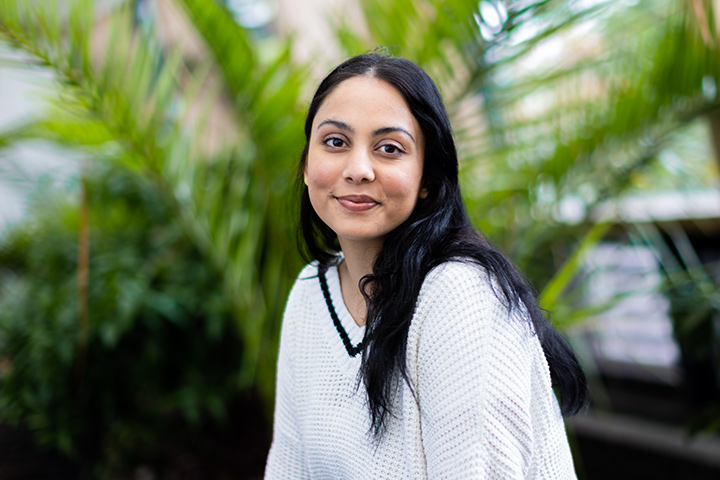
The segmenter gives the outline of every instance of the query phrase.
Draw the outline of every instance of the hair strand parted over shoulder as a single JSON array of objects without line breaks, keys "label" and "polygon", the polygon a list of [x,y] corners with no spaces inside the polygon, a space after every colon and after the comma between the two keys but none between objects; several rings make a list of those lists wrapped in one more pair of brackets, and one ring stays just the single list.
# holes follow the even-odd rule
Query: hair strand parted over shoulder
[{"label": "hair strand parted over shoulder", "polygon": [[513,309],[522,304],[528,311],[550,367],[553,384],[559,395],[563,414],[573,415],[587,403],[588,393],[585,376],[572,350],[562,336],[551,327],[538,305],[535,292],[510,261],[473,228],[467,215],[459,188],[457,153],[450,124],[440,93],[432,80],[422,69],[408,60],[374,53],[351,58],[334,69],[320,84],[310,104],[305,124],[306,143],[298,170],[297,185],[300,198],[300,219],[298,241],[302,253],[307,261],[317,260],[323,266],[336,261],[339,244],[336,235],[314,212],[303,177],[313,122],[319,108],[331,92],[343,81],[358,76],[370,76],[389,83],[401,94],[420,126],[425,139],[425,148],[422,185],[428,192],[426,197],[419,200],[410,217],[387,236],[374,264],[372,273],[361,280],[360,286],[368,306],[360,375],[367,392],[372,430],[376,437],[382,435],[388,413],[392,414],[392,397],[395,380],[401,377],[412,387],[406,373],[406,343],[410,324],[422,283],[432,268],[452,259],[459,259],[479,265],[497,280],[501,290],[498,294]]}]

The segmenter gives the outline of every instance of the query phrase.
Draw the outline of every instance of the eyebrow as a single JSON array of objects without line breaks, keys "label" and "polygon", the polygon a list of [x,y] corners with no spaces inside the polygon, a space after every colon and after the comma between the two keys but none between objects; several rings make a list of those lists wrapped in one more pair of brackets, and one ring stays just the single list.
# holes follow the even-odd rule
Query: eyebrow
[{"label": "eyebrow", "polygon": [[388,127],[384,127],[378,129],[373,132],[373,136],[376,136],[394,132],[399,132],[407,135],[415,144],[415,140],[412,134],[405,129],[401,127],[393,126]]},{"label": "eyebrow", "polygon": [[[394,132],[399,132],[404,134],[410,138],[415,144],[416,141],[412,134],[404,128],[396,126],[389,126],[377,129],[372,132],[372,136],[376,136]],[[346,131],[350,133],[355,133],[354,129],[351,126],[344,122],[335,120],[328,119],[320,123],[317,128],[320,129],[323,125],[329,124]]]}]

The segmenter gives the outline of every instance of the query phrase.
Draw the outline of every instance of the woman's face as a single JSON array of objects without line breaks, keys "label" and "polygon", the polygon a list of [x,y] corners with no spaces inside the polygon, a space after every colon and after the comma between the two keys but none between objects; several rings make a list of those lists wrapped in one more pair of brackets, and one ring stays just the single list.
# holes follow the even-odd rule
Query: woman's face
[{"label": "woman's face", "polygon": [[388,83],[373,77],[359,76],[343,81],[332,91],[319,108],[313,121],[304,174],[310,200],[316,213],[337,235],[343,249],[350,242],[361,242],[379,246],[386,235],[407,219],[414,209],[419,197],[423,199],[427,192],[421,188],[423,168],[424,140],[420,127],[399,92]]}]

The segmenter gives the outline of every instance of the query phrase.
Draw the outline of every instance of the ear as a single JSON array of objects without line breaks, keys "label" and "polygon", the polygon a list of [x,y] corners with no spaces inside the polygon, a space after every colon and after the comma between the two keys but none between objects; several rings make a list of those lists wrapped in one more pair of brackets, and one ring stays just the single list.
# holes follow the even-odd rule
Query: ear
[{"label": "ear", "polygon": [[303,170],[304,183],[307,187],[308,181],[308,177],[307,168],[305,165],[305,168]]},{"label": "ear", "polygon": [[428,191],[427,188],[423,187],[424,188],[421,188],[418,195],[420,199],[426,199],[428,195]]}]

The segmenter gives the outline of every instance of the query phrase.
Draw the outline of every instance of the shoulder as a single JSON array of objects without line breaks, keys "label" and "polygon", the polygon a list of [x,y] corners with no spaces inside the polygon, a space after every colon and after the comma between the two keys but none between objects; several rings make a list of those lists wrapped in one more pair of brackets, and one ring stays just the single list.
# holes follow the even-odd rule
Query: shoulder
[{"label": "shoulder", "polygon": [[302,268],[297,277],[296,283],[306,281],[312,279],[316,279],[318,275],[318,261],[313,261]]},{"label": "shoulder", "polygon": [[512,330],[515,335],[525,336],[533,331],[528,313],[522,304],[512,307],[495,277],[483,267],[469,260],[459,259],[446,262],[433,268],[427,275],[419,293],[413,322],[417,328],[446,331],[471,329]]},{"label": "shoulder", "polygon": [[481,266],[469,260],[458,258],[440,264],[431,269],[426,277],[423,285],[432,285],[450,282],[451,283],[456,280],[467,280],[472,281],[479,276],[487,278],[487,271]]},{"label": "shoulder", "polygon": [[289,352],[295,349],[303,332],[301,325],[307,325],[308,321],[312,320],[318,302],[321,297],[321,291],[318,279],[318,267],[317,262],[313,262],[303,267],[297,276],[288,296],[283,315],[281,334],[281,351]]},{"label": "shoulder", "polygon": [[304,266],[298,274],[289,295],[288,299],[287,308],[297,301],[302,301],[302,298],[311,293],[314,288],[319,285],[318,276],[318,262],[314,261]]},{"label": "shoulder", "polygon": [[285,308],[284,319],[284,323],[287,323],[289,319],[296,317],[305,309],[303,305],[307,304],[308,296],[312,295],[314,290],[318,289],[318,270],[316,262],[312,262],[304,267],[298,274],[289,294]]},{"label": "shoulder", "polygon": [[529,372],[542,354],[527,311],[522,304],[511,307],[494,277],[484,268],[470,261],[451,261],[439,265],[428,273],[421,289],[408,333],[407,350],[407,363],[411,378],[425,386],[426,392],[429,384],[450,382],[455,390],[482,389],[496,381],[503,382],[512,377],[522,394],[529,386]]},{"label": "shoulder", "polygon": [[456,378],[456,385],[460,385],[472,378],[474,387],[487,386],[496,381],[503,383],[512,377],[521,392],[525,392],[530,382],[530,373],[534,365],[545,364],[541,347],[528,312],[522,303],[511,307],[495,278],[485,268],[469,261],[451,261],[442,264],[430,271],[422,286],[408,334],[407,347],[407,363],[410,374],[417,381],[434,382],[446,377]]},{"label": "shoulder", "polygon": [[[296,279],[295,286],[301,285],[304,283],[317,283],[320,271],[321,270],[319,261],[315,260],[305,265],[298,274]],[[328,267],[332,267],[340,263],[343,257],[340,254],[333,259],[325,269],[326,271]]]},{"label": "shoulder", "polygon": [[449,299],[463,304],[481,302],[485,300],[499,300],[502,296],[502,291],[496,281],[485,268],[469,260],[459,259],[443,263],[433,268],[427,275],[422,285],[418,298],[418,303],[438,301],[444,302]]}]

